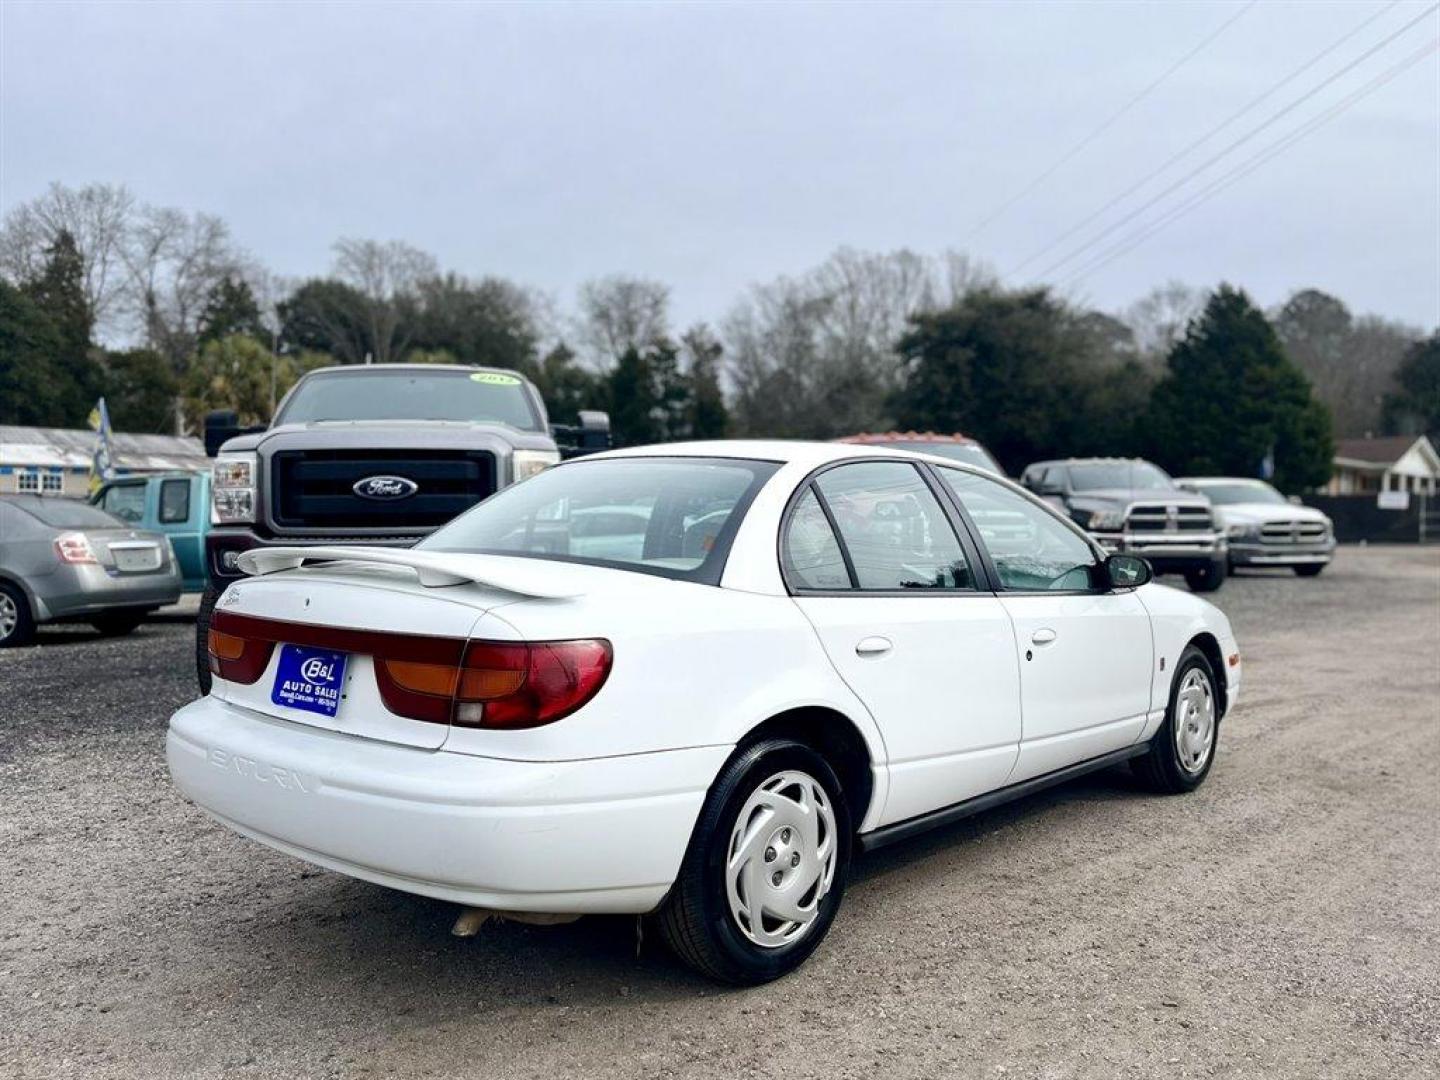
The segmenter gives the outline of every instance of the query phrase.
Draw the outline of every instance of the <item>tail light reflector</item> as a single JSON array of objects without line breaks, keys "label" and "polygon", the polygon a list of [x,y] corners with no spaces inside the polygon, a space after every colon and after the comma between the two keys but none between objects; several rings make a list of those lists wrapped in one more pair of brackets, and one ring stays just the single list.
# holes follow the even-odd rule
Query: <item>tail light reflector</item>
[{"label": "tail light reflector", "polygon": [[98,561],[88,539],[82,532],[68,532],[57,537],[54,544],[58,556],[63,562],[71,564],[94,564]]},{"label": "tail light reflector", "polygon": [[519,643],[470,641],[460,665],[419,663],[376,656],[376,675],[382,698],[390,711],[419,720],[488,729],[523,729],[545,725],[572,714],[594,697],[609,675],[612,657],[610,643],[601,639]]}]

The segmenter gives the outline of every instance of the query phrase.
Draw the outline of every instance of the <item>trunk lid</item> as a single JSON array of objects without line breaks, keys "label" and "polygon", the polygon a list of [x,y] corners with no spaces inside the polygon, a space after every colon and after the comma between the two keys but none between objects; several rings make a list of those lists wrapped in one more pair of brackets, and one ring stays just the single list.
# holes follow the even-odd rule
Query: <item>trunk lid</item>
[{"label": "trunk lid", "polygon": [[340,693],[332,715],[306,707],[292,690],[283,692],[276,685],[294,682],[303,659],[318,659],[322,667],[335,663],[334,650],[296,646],[285,641],[285,625],[342,629],[359,633],[351,636],[363,642],[366,633],[465,640],[488,609],[515,599],[515,595],[471,582],[440,588],[423,585],[407,567],[362,562],[290,570],[232,584],[216,605],[217,624],[230,614],[275,622],[276,643],[263,674],[249,685],[216,677],[212,693],[223,700],[283,721],[326,729],[342,734],[427,749],[439,748],[448,737],[449,724],[416,720],[390,712],[381,697],[372,656],[362,651],[345,652],[334,684]]}]

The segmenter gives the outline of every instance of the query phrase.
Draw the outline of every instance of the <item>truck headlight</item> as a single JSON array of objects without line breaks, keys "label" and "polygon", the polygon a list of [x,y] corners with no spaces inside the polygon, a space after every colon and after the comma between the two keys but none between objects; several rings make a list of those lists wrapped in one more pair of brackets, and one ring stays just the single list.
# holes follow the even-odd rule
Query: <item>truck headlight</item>
[{"label": "truck headlight", "polygon": [[216,524],[254,522],[257,491],[258,461],[256,453],[231,453],[218,456],[213,469],[211,492],[211,521]]},{"label": "truck headlight", "polygon": [[1233,540],[1238,539],[1255,540],[1260,538],[1260,526],[1255,524],[1239,524],[1229,526],[1226,530],[1227,537]]},{"label": "truck headlight", "polygon": [[1091,530],[1108,531],[1119,530],[1124,526],[1125,513],[1120,510],[1100,510],[1091,514],[1087,527]]},{"label": "truck headlight", "polygon": [[513,452],[513,480],[518,483],[531,477],[560,462],[559,451],[518,449]]}]

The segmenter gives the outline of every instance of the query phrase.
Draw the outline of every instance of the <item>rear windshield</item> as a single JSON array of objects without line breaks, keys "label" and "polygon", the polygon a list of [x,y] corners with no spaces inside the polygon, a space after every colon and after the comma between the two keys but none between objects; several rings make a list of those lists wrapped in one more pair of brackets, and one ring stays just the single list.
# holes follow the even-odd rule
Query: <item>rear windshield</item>
[{"label": "rear windshield", "polygon": [[125,523],[99,508],[86,503],[68,499],[34,499],[16,500],[12,504],[19,507],[44,524],[58,528],[129,528]]},{"label": "rear windshield", "polygon": [[778,467],[777,463],[727,458],[632,458],[581,461],[552,468],[522,483],[505,489],[439,530],[417,546],[422,550],[513,555],[595,564],[714,584],[718,583],[730,543],[753,496]]},{"label": "rear windshield", "polygon": [[355,420],[435,420],[503,423],[525,431],[540,431],[540,423],[521,377],[502,372],[426,371],[354,371],[315,374],[300,381],[275,419],[276,424]]},{"label": "rear windshield", "polygon": [[952,442],[943,443],[899,441],[889,444],[901,449],[934,455],[987,470],[998,475],[1005,475],[999,465],[981,445]]}]

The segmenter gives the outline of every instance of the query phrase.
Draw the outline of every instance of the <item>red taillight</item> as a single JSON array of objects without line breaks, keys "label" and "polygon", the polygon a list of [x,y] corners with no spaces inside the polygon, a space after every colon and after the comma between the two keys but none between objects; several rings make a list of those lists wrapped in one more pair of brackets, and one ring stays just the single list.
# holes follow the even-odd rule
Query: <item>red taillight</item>
[{"label": "red taillight", "polygon": [[605,682],[611,668],[612,650],[602,638],[532,643],[470,641],[460,666],[376,658],[377,683],[388,710],[418,720],[489,729],[522,729],[546,725],[574,712],[590,700]]},{"label": "red taillight", "polygon": [[57,554],[63,562],[74,564],[95,564],[97,559],[88,539],[83,533],[69,532],[58,536],[54,543]]},{"label": "red taillight", "polygon": [[520,729],[541,726],[570,715],[591,700],[609,677],[613,656],[609,641],[599,639],[513,643],[347,629],[258,618],[218,609],[213,614],[208,641],[211,672],[229,681],[253,685],[267,669],[276,644],[285,642],[372,657],[378,690],[387,710],[419,721],[491,729]]}]

